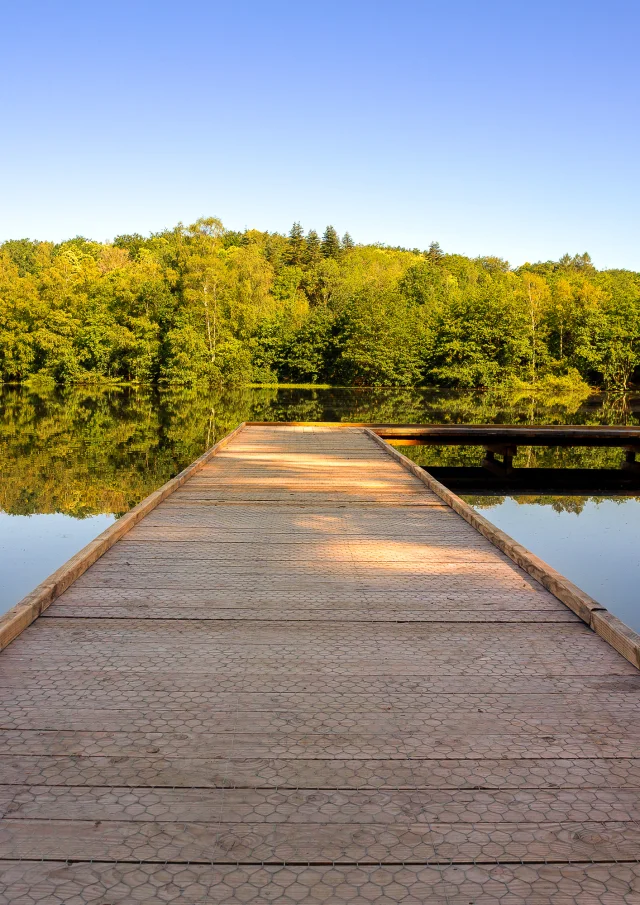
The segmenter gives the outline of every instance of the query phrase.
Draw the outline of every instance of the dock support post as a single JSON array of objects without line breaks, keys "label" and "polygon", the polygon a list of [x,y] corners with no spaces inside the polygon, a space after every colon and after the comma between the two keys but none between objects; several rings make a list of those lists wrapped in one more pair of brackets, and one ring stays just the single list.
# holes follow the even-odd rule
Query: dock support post
[{"label": "dock support post", "polygon": [[622,465],[622,470],[640,471],[640,462],[638,462],[636,457],[640,449],[637,447],[629,446],[625,448],[625,459]]},{"label": "dock support post", "polygon": [[[482,463],[483,467],[495,474],[502,477],[509,476],[513,473],[512,461],[517,452],[517,446],[510,444],[498,445],[485,446],[485,457]],[[502,456],[502,461],[496,459],[496,454]]]}]

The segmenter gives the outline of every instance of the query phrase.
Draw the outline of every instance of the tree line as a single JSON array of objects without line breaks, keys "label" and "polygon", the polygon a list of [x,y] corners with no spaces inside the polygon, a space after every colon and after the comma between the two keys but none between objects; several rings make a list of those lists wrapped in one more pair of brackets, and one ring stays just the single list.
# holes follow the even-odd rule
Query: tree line
[{"label": "tree line", "polygon": [[436,242],[424,250],[358,244],[329,225],[322,236],[295,223],[288,236],[255,230],[231,231],[214,218],[149,235],[122,235],[107,244],[79,237],[59,243],[14,239],[0,245],[0,379],[5,382],[42,380],[63,384],[117,381],[141,384],[238,386],[249,383],[326,383],[332,385],[490,387],[513,381],[532,386],[551,381],[579,381],[623,391],[640,376],[640,273],[624,270],[597,270],[587,253],[514,268],[499,257],[472,258],[443,252]]}]

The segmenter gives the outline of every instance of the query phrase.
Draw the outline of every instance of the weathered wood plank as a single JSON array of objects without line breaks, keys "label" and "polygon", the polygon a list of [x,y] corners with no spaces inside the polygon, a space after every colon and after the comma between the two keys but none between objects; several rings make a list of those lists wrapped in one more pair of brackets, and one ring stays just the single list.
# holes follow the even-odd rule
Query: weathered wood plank
[{"label": "weathered wood plank", "polygon": [[405,825],[441,823],[473,824],[500,821],[509,824],[532,825],[589,819],[598,822],[635,822],[640,820],[640,789],[494,790],[488,795],[486,791],[408,790],[371,791],[298,789],[294,790],[252,789],[177,789],[115,786],[92,791],[85,786],[68,787],[0,785],[0,806],[11,820],[42,820],[168,822],[237,824],[247,822],[255,824],[342,825]]},{"label": "weathered wood plank", "polygon": [[437,731],[430,727],[422,732],[377,732],[374,727],[368,732],[279,732],[192,733],[187,726],[171,732],[165,730],[137,732],[132,729],[120,733],[83,730],[6,730],[0,739],[0,755],[57,755],[118,757],[155,755],[205,758],[209,757],[224,758],[232,750],[237,758],[327,759],[368,760],[373,758],[396,759],[401,761],[453,759],[511,759],[634,758],[638,753],[640,741],[637,733],[627,732],[622,726],[615,729],[610,721],[604,724],[586,719],[577,726],[573,724],[564,729],[561,721],[541,722],[537,731],[528,731],[515,722],[510,731],[508,725],[502,732],[495,721],[467,733],[463,720]]},{"label": "weathered wood plank", "polygon": [[[502,676],[472,674],[468,676],[437,675],[433,676],[344,675],[338,672],[293,674],[282,671],[268,676],[228,675],[214,671],[206,673],[172,669],[159,673],[139,669],[133,673],[116,669],[81,669],[59,673],[52,670],[45,683],[39,680],[38,666],[0,671],[0,687],[7,689],[24,688],[47,695],[63,688],[86,694],[108,691],[145,696],[149,693],[204,694],[213,692],[284,694],[353,694],[406,695],[457,694],[478,700],[484,696],[503,693],[506,687]],[[619,693],[640,694],[640,674],[621,658],[622,670],[604,675],[584,675],[552,676],[547,673],[542,676],[512,676],[509,681],[509,691],[514,694],[559,694],[570,693],[589,695],[601,691],[615,695]]]},{"label": "weathered wood plank", "polygon": [[[85,603],[89,606],[104,606],[136,602],[152,605],[206,607],[201,616],[215,615],[217,608],[231,608],[247,606],[294,606],[298,608],[322,608],[322,593],[328,608],[365,603],[375,609],[384,609],[400,613],[421,607],[427,615],[431,607],[457,609],[462,616],[467,610],[487,607],[528,610],[533,614],[538,610],[562,611],[552,601],[546,600],[535,587],[524,586],[511,592],[492,589],[487,583],[462,579],[448,582],[440,592],[435,589],[432,582],[424,581],[418,589],[401,586],[402,595],[407,597],[404,607],[388,593],[388,582],[378,591],[365,582],[335,583],[321,582],[317,586],[309,582],[297,588],[280,581],[276,588],[273,581],[259,589],[247,587],[247,582],[237,581],[217,584],[211,588],[184,588],[108,587],[101,581],[89,586],[84,585],[62,600],[60,605]],[[285,611],[282,621],[290,621],[290,611]],[[88,612],[87,617],[97,615]],[[56,615],[54,610],[48,615]]]},{"label": "weathered wood plank", "polygon": [[580,621],[576,615],[567,610],[531,612],[525,608],[470,610],[437,609],[434,605],[427,610],[401,610],[348,607],[329,609],[320,605],[313,608],[298,607],[293,614],[282,607],[254,606],[238,606],[227,609],[208,610],[180,605],[146,607],[135,604],[112,606],[102,604],[90,609],[83,604],[75,605],[57,604],[55,609],[43,614],[43,618],[73,618],[120,619],[129,617],[155,619],[218,621],[239,620],[258,621],[281,621],[287,617],[290,621],[343,621],[371,623],[384,622],[447,622],[540,623],[575,623]]},{"label": "weathered wood plank", "polygon": [[44,754],[40,755],[0,755],[0,782],[19,786],[30,785],[118,787],[222,789],[363,790],[381,789],[418,790],[579,790],[583,788],[609,790],[640,789],[640,758],[529,758],[471,759],[439,758],[406,760],[377,758],[373,760],[330,758],[319,759],[215,757],[148,754],[144,756],[87,756]]},{"label": "weathered wood plank", "polygon": [[81,902],[86,889],[97,889],[110,901],[132,902],[144,895],[147,901],[169,901],[187,905],[201,905],[205,892],[207,904],[226,905],[260,901],[258,891],[273,888],[281,899],[314,903],[341,901],[356,905],[370,905],[374,896],[381,902],[401,902],[405,905],[494,905],[499,901],[513,905],[573,905],[577,902],[630,902],[640,893],[640,865],[627,863],[533,864],[409,865],[248,865],[174,864],[55,862],[6,861],[0,868],[0,880],[6,891],[6,897],[0,892],[1,905],[14,905],[33,889],[46,891],[55,903]]},{"label": "weathered wood plank", "polygon": [[189,715],[205,713],[209,719],[216,713],[284,713],[298,717],[319,712],[336,715],[346,714],[393,713],[404,716],[417,712],[421,714],[459,713],[468,710],[474,713],[557,713],[567,711],[573,717],[578,709],[594,714],[610,708],[612,713],[633,712],[637,704],[637,691],[630,690],[599,691],[594,683],[587,706],[580,692],[555,691],[483,694],[480,709],[476,696],[455,692],[391,693],[377,692],[275,692],[173,691],[166,688],[137,690],[133,692],[131,688],[94,686],[83,692],[75,688],[57,687],[41,692],[34,688],[12,688],[11,703],[2,706],[13,720],[39,711],[51,718],[57,709],[73,707],[73,719],[81,718],[84,710],[88,710],[92,719],[98,711],[108,716],[121,711],[140,712],[146,716],[152,711],[179,711]]},{"label": "weathered wood plank", "polygon": [[0,858],[108,860],[234,864],[239,863],[374,863],[385,862],[486,863],[556,862],[581,861],[604,862],[634,860],[640,856],[640,826],[631,822],[604,821],[556,822],[537,825],[517,824],[508,827],[499,822],[458,823],[410,824],[374,824],[364,828],[359,824],[270,824],[245,822],[234,824],[180,822],[88,821],[61,820],[53,822],[39,819],[23,820],[4,819],[0,833]]}]

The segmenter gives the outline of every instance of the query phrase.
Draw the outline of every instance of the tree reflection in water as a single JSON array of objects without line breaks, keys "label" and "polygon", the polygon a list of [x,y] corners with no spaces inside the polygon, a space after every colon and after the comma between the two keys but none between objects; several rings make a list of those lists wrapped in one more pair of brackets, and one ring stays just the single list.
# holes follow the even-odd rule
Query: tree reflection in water
[{"label": "tree reflection in water", "polygon": [[[320,420],[389,423],[508,423],[589,424],[640,423],[640,397],[627,397],[622,404],[597,394],[589,397],[570,391],[562,395],[533,397],[506,391],[443,391],[428,389],[245,387],[214,392],[206,388],[157,391],[117,387],[97,388],[78,387],[64,391],[5,386],[0,389],[0,449],[3,465],[0,476],[0,510],[17,515],[59,512],[78,518],[106,512],[121,515],[175,474],[243,420],[308,421]],[[615,467],[620,454],[618,450],[595,449],[521,450],[513,465]],[[422,464],[479,464],[480,451],[470,447],[409,447],[402,450]]]}]

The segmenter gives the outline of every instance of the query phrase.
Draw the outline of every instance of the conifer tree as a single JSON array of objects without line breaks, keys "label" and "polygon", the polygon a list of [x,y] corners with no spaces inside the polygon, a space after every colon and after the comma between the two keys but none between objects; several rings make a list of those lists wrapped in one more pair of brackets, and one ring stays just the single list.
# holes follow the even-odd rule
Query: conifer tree
[{"label": "conifer tree", "polygon": [[355,247],[355,243],[349,233],[350,232],[345,232],[345,233],[342,239],[342,245],[343,249],[348,250]]},{"label": "conifer tree", "polygon": [[312,265],[316,263],[322,256],[320,239],[316,231],[311,229],[307,235],[306,243],[307,249],[306,260],[308,264]]},{"label": "conifer tree", "polygon": [[295,265],[303,263],[306,250],[306,245],[303,228],[300,223],[295,221],[291,229],[289,235],[289,250],[288,259],[289,263]]},{"label": "conifer tree", "polygon": [[337,232],[333,226],[327,226],[323,235],[321,246],[323,256],[327,258],[338,258],[340,251],[340,241]]},{"label": "conifer tree", "polygon": [[440,244],[436,241],[432,241],[430,245],[426,256],[431,260],[435,262],[439,261],[444,255],[444,251],[441,249]]}]

